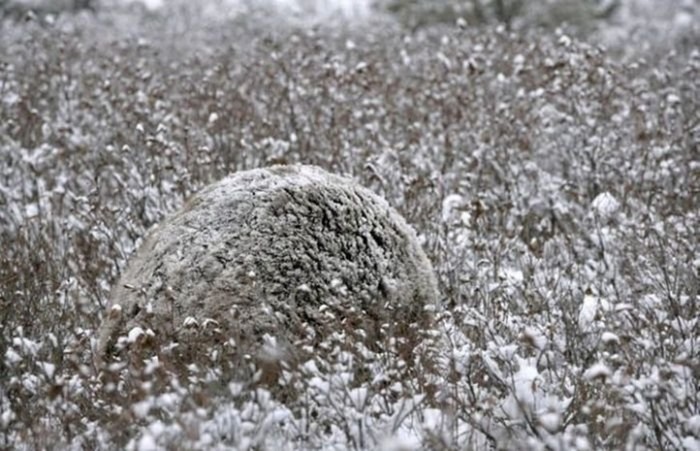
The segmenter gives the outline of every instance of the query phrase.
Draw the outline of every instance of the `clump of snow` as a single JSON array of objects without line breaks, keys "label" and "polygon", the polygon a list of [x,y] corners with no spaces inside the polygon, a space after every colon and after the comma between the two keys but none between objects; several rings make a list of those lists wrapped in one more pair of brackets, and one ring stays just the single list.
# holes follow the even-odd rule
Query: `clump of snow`
[{"label": "clump of snow", "polygon": [[604,192],[595,197],[592,203],[592,208],[601,219],[606,220],[612,219],[619,210],[620,206],[619,202],[613,195],[608,192]]},{"label": "clump of snow", "polygon": [[145,335],[145,334],[144,330],[140,327],[137,326],[128,331],[127,340],[130,343],[134,343],[141,337]]},{"label": "clump of snow", "polygon": [[547,337],[535,328],[531,327],[526,327],[523,331],[521,335],[521,340],[526,343],[538,350],[544,350],[547,345],[548,341]]},{"label": "clump of snow", "polygon": [[5,362],[8,366],[12,366],[22,361],[22,357],[14,350],[12,348],[8,348],[6,351],[4,356]]},{"label": "clump of snow", "polygon": [[144,434],[133,449],[137,451],[148,451],[158,449],[157,443],[154,438],[151,434]]},{"label": "clump of snow", "polygon": [[601,379],[604,380],[610,377],[612,373],[609,367],[603,363],[598,362],[586,370],[583,374],[584,379],[591,380]]},{"label": "clump of snow", "polygon": [[422,449],[420,438],[409,435],[398,435],[394,436],[388,437],[381,441],[379,449],[387,451],[416,451]]},{"label": "clump of snow", "polygon": [[591,329],[598,318],[606,311],[610,310],[610,305],[607,300],[589,293],[586,293],[583,298],[579,312],[578,321],[579,328],[583,333]]},{"label": "clump of snow", "polygon": [[442,203],[442,217],[443,221],[448,222],[454,222],[459,219],[459,211],[463,206],[464,202],[463,196],[456,194],[451,194],[446,196]]},{"label": "clump of snow", "polygon": [[601,341],[606,344],[612,344],[619,343],[620,339],[617,335],[611,332],[604,332],[601,336]]},{"label": "clump of snow", "polygon": [[687,419],[685,426],[688,431],[697,436],[700,436],[700,414],[697,414]]}]

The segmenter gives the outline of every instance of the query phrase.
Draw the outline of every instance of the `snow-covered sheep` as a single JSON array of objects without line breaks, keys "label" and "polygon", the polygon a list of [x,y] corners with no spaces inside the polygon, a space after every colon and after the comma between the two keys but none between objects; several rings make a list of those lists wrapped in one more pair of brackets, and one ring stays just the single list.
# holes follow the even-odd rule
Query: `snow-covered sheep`
[{"label": "snow-covered sheep", "polygon": [[364,330],[369,340],[378,336],[378,327],[389,324],[399,336],[412,322],[425,325],[429,314],[425,307],[437,301],[436,281],[431,266],[414,233],[401,216],[381,198],[349,179],[330,174],[317,167],[303,165],[287,166],[281,165],[236,173],[205,188],[150,232],[113,289],[110,307],[100,328],[97,355],[102,363],[137,340],[148,339],[158,347],[192,341],[202,330],[210,330],[247,352],[253,353],[271,341],[283,347],[293,347],[296,339],[338,331]]}]

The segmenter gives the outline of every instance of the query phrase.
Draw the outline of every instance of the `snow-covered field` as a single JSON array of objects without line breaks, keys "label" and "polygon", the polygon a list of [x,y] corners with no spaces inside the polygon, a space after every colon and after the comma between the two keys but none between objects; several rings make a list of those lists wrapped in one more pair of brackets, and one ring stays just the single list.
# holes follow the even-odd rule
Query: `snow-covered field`
[{"label": "snow-covered field", "polygon": [[[329,18],[308,27],[247,6],[233,16],[211,17],[210,10],[182,2],[150,9],[115,7],[93,13],[8,18],[0,22],[0,449],[45,449],[454,450],[475,449],[592,450],[700,449],[700,253],[700,35],[692,2],[671,2],[675,6],[651,15],[640,0],[620,12],[620,21],[582,40],[566,32],[445,25],[409,32],[385,16],[371,14],[347,27]],[[390,202],[416,230],[439,278],[440,302],[430,327],[414,327],[410,350],[389,325],[375,333],[378,343],[365,347],[366,332],[350,324],[309,341],[299,340],[307,358],[279,368],[274,380],[224,336],[202,341],[184,372],[159,348],[132,355],[106,369],[94,366],[93,353],[110,290],[147,231],[201,187],[238,170],[298,161],[350,176]]]}]

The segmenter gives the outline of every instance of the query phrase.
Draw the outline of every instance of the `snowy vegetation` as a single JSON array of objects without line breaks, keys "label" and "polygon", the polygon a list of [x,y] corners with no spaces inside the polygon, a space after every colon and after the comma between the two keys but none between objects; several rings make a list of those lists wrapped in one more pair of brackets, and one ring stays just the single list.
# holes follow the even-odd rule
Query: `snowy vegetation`
[{"label": "snowy vegetation", "polygon": [[[634,46],[624,25],[575,38],[566,31],[439,25],[409,31],[382,15],[349,27],[330,23],[308,28],[253,12],[216,18],[180,4],[155,11],[115,8],[46,17],[6,18],[0,28],[0,449],[381,449],[394,450],[531,449],[535,450],[698,449],[700,445],[699,243],[700,217],[700,34],[691,20],[648,45]],[[201,363],[182,375],[156,354],[100,374],[92,359],[111,289],[149,229],[201,188],[235,171],[279,163],[315,163],[333,173],[348,174],[390,202],[417,231],[438,277],[440,297],[431,328],[415,329],[413,353],[403,352],[404,337],[380,333],[373,347],[349,338],[363,329],[335,329],[317,340],[299,365],[282,367],[269,379],[264,362],[249,359],[244,376],[227,380],[219,343],[201,351]],[[138,331],[124,336],[127,343],[145,339]]]},{"label": "snowy vegetation", "polygon": [[[412,361],[423,330],[432,328],[438,293],[434,272],[413,230],[384,200],[347,178],[338,177],[312,165],[275,165],[236,173],[198,192],[180,209],[153,228],[112,289],[109,310],[101,325],[96,358],[101,371],[120,371],[128,361],[138,366],[150,351],[185,376],[194,365],[211,366],[210,355],[217,353],[216,362],[228,366],[228,375],[219,375],[218,381],[238,380],[249,359],[268,366],[267,379],[279,377],[281,363],[289,368],[314,356],[319,340],[343,330],[351,348],[354,340],[375,351],[383,336],[406,342],[400,349]],[[357,361],[364,361],[364,354],[355,354]]]}]

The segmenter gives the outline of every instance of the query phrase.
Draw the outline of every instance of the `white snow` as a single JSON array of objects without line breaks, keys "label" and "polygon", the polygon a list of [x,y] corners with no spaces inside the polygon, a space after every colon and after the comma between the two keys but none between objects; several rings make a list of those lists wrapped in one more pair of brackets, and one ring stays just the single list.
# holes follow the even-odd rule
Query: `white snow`
[{"label": "white snow", "polygon": [[592,207],[599,217],[603,219],[610,219],[616,214],[620,207],[620,203],[613,195],[608,192],[603,192],[594,199],[592,203]]},{"label": "white snow", "polygon": [[560,414],[556,412],[548,412],[539,415],[538,418],[539,422],[547,431],[552,432],[557,431],[561,424],[561,420],[562,418]]},{"label": "white snow", "polygon": [[139,440],[135,447],[135,451],[156,451],[162,449],[162,447],[159,447],[154,437],[149,433],[145,433]]},{"label": "white snow", "polygon": [[135,343],[140,337],[145,335],[145,334],[144,330],[140,327],[137,326],[128,331],[127,339],[128,343]]},{"label": "white snow", "polygon": [[533,327],[527,326],[523,331],[520,339],[530,344],[539,350],[544,350],[548,343],[547,337],[542,333]]},{"label": "white snow", "polygon": [[[257,0],[251,3],[245,0],[220,0],[218,1],[204,2],[203,8],[214,13],[222,14],[239,11],[244,11],[252,5],[267,7],[281,15],[305,16],[320,19],[339,17],[346,19],[360,19],[368,17],[371,13],[372,0]],[[168,0],[122,0],[126,3],[139,3],[143,5],[149,10],[153,11],[161,8],[167,4]]]},{"label": "white snow", "polygon": [[113,318],[116,318],[120,316],[122,312],[122,306],[119,304],[114,304],[109,308],[109,312],[108,315]]},{"label": "white snow", "polygon": [[601,379],[606,379],[611,376],[612,372],[608,366],[600,362],[593,365],[584,372],[583,375],[584,379],[590,380]]},{"label": "white snow", "polygon": [[587,331],[592,325],[598,313],[599,304],[599,298],[586,293],[583,298],[578,318],[578,326],[581,331]]},{"label": "white snow", "polygon": [[48,362],[37,362],[38,365],[49,379],[52,379],[55,373],[56,369],[56,365]]},{"label": "white snow", "polygon": [[535,359],[524,359],[516,356],[515,359],[519,368],[512,375],[512,380],[508,381],[512,384],[512,390],[502,403],[503,409],[511,419],[518,419],[537,411],[543,400],[544,393],[540,387],[540,375],[536,365]]},{"label": "white snow", "polygon": [[457,220],[459,217],[459,212],[464,203],[463,196],[454,193],[446,196],[442,203],[442,219],[447,223]]},{"label": "white snow", "polygon": [[138,418],[145,418],[148,414],[153,404],[151,398],[134,403],[131,408],[134,414]]},{"label": "white snow", "polygon": [[7,364],[11,366],[16,364],[22,361],[22,356],[19,355],[15,350],[10,347],[8,347],[5,353],[4,357]]},{"label": "white snow", "polygon": [[689,432],[697,436],[700,436],[700,414],[696,414],[688,418],[685,423],[685,429]]},{"label": "white snow", "polygon": [[38,203],[30,203],[32,204],[27,204],[25,208],[25,215],[27,219],[31,219],[39,215],[39,207]]},{"label": "white snow", "polygon": [[183,326],[186,327],[198,327],[199,323],[198,322],[195,318],[191,316],[187,316],[184,320],[183,322]]},{"label": "white snow", "polygon": [[694,437],[688,436],[687,436],[682,439],[682,445],[685,451],[700,451],[700,440]]},{"label": "white snow", "polygon": [[602,333],[601,337],[601,341],[606,344],[619,343],[620,339],[617,335],[611,332],[606,331]]},{"label": "white snow", "polygon": [[422,449],[420,438],[415,436],[414,434],[401,433],[388,437],[381,441],[378,449],[389,451],[418,451]]},{"label": "white snow", "polygon": [[3,409],[0,413],[0,425],[3,429],[7,428],[11,421],[13,421],[16,417],[16,416],[12,410],[8,409]]},{"label": "white snow", "polygon": [[23,337],[14,337],[12,340],[12,344],[18,349],[26,356],[36,356],[41,346],[39,342]]}]

